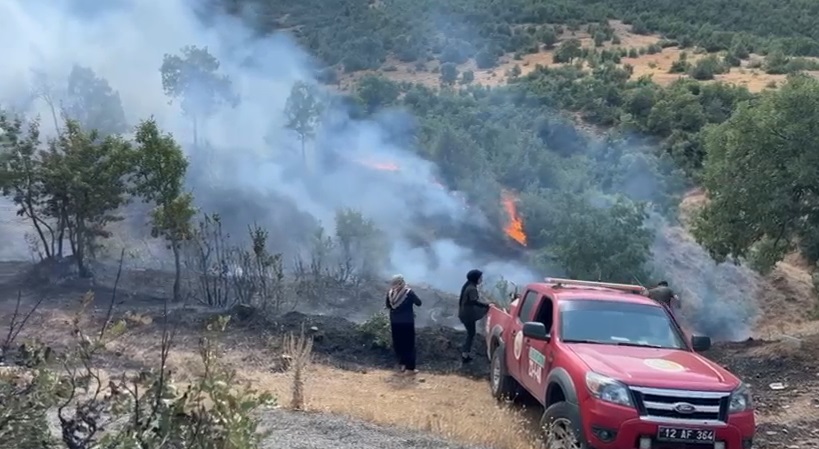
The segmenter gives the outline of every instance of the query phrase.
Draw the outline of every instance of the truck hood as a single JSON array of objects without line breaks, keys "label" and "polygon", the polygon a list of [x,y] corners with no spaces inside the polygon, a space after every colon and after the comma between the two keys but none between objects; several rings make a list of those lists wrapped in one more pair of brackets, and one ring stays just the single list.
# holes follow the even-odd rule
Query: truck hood
[{"label": "truck hood", "polygon": [[683,350],[576,343],[570,343],[565,345],[572,351],[593,371],[631,385],[659,388],[692,389],[710,391],[729,391],[739,386],[740,380],[715,363],[695,353]]}]

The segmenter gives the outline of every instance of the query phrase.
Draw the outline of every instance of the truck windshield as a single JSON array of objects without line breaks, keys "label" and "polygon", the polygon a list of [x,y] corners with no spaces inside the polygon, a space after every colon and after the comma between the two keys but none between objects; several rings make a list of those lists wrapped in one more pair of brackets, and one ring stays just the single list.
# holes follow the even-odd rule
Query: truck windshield
[{"label": "truck windshield", "polygon": [[600,300],[573,300],[564,302],[560,306],[560,335],[562,342],[577,342],[612,345],[637,346],[677,349],[686,349],[682,335],[662,307],[650,305]]}]

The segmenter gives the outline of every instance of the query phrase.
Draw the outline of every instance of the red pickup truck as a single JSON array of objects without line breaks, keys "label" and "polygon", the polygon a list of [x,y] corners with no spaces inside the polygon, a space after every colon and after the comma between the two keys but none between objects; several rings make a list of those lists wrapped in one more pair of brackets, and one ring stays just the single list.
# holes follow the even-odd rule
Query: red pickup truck
[{"label": "red pickup truck", "polygon": [[755,430],[755,420],[749,387],[719,365],[696,353],[711,348],[711,338],[700,336],[688,338],[666,308],[645,296],[645,290],[642,286],[547,278],[545,282],[529,284],[521,296],[517,294],[508,311],[491,305],[486,322],[487,351],[491,364],[491,391],[496,398],[511,398],[523,390],[534,396],[545,408],[541,421],[545,446],[551,449],[687,449],[691,448],[751,449]]}]

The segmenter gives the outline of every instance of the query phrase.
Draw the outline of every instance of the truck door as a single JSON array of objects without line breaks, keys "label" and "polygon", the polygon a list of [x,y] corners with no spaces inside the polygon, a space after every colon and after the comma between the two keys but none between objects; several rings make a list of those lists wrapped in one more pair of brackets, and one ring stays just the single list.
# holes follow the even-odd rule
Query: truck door
[{"label": "truck door", "polygon": [[[521,374],[519,378],[526,389],[541,401],[545,398],[545,382],[553,361],[553,349],[552,340],[544,341],[524,337],[521,361]],[[546,296],[542,296],[539,301],[532,301],[540,304],[532,321],[543,323],[548,334],[552,334],[554,319],[554,305],[552,300]]]},{"label": "truck door", "polygon": [[524,363],[527,359],[523,350],[523,342],[524,338],[522,333],[523,323],[531,320],[537,304],[539,293],[529,290],[523,297],[517,313],[512,320],[512,334],[511,332],[512,347],[507,349],[507,367],[509,367],[512,375],[515,379],[523,379],[526,375],[528,364]]}]

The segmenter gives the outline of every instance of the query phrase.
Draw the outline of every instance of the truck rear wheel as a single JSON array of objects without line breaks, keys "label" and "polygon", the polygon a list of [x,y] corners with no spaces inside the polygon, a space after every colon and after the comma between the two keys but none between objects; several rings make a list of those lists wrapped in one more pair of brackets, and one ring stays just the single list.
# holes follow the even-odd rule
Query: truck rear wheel
[{"label": "truck rear wheel", "polygon": [[509,374],[506,366],[505,347],[502,343],[492,352],[490,375],[490,385],[492,394],[497,400],[513,399],[517,396],[518,390],[518,384]]},{"label": "truck rear wheel", "polygon": [[581,434],[581,428],[578,415],[574,407],[564,401],[553,404],[545,409],[540,424],[544,443],[543,445],[544,449],[588,449],[587,445],[582,441]]}]

